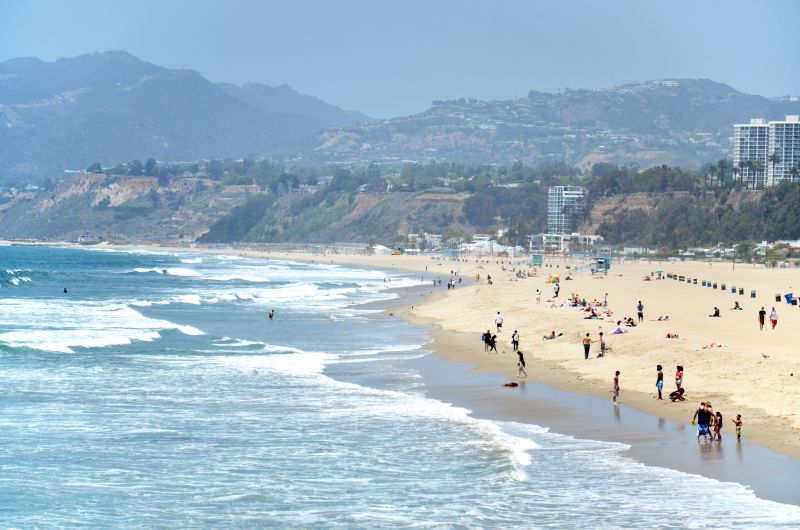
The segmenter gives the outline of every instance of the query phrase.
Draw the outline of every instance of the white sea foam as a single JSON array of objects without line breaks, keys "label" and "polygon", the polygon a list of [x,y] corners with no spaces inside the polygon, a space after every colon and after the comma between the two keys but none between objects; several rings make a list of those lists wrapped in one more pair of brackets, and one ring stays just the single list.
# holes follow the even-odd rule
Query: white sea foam
[{"label": "white sea foam", "polygon": [[192,269],[176,267],[168,267],[166,268],[134,268],[132,272],[141,273],[150,273],[165,274],[173,276],[192,277],[199,277],[203,275],[199,272]]},{"label": "white sea foam", "polygon": [[182,263],[187,264],[197,264],[202,263],[202,259],[200,258],[185,258],[180,260]]},{"label": "white sea foam", "polygon": [[0,328],[16,328],[23,321],[27,329],[23,331],[12,330],[0,332],[0,342],[12,347],[24,347],[55,352],[72,353],[76,347],[93,348],[129,344],[133,341],[152,341],[160,338],[160,331],[175,329],[187,335],[201,335],[202,331],[194,327],[146,317],[127,305],[63,300],[32,300],[6,299],[0,301]]}]

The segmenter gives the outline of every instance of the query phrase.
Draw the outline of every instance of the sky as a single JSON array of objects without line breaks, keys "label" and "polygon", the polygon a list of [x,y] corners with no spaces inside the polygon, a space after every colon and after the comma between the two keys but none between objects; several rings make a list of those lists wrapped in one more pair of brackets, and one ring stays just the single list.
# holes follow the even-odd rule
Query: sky
[{"label": "sky", "polygon": [[637,0],[316,0],[0,0],[0,61],[25,56],[51,60],[98,51],[123,50],[162,67],[194,69],[214,82],[284,84],[339,106],[383,118],[425,111],[433,100],[472,97],[482,99],[506,99],[525,96],[530,89],[553,92],[567,88],[604,88],[637,81],[670,78],[706,78],[729,84],[740,91],[768,96],[800,95],[800,1],[680,0],[659,1]]}]

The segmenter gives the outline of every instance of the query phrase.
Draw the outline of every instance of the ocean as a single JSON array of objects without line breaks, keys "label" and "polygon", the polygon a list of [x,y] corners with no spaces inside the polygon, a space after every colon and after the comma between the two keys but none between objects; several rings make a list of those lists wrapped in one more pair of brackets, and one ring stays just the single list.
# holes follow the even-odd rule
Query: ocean
[{"label": "ocean", "polygon": [[250,259],[235,256],[31,247],[0,247],[0,527],[190,528],[513,528],[800,528],[800,508],[757,498],[746,486],[639,463],[626,455],[625,444],[574,438],[531,424],[475,419],[466,409],[426,397],[426,384],[413,361],[427,355],[425,331],[378,313],[398,295],[396,288],[419,286],[419,276],[329,265]]}]

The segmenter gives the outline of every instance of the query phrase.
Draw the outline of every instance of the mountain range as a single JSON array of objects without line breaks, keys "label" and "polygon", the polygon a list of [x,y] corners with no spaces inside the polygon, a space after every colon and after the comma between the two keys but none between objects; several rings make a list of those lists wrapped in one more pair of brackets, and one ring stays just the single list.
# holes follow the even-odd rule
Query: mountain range
[{"label": "mountain range", "polygon": [[167,69],[141,60],[125,52],[112,51],[47,62],[32,58],[14,59],[0,63],[0,174],[35,175],[58,173],[65,169],[83,168],[96,161],[109,165],[133,159],[186,160],[264,155],[270,153],[296,151],[323,129],[370,120],[365,115],[347,112],[316,98],[301,95],[288,86],[243,85],[214,84],[192,70]]},{"label": "mountain range", "polygon": [[643,167],[664,164],[694,167],[730,156],[730,141],[734,123],[748,122],[750,118],[783,119],[787,114],[800,114],[800,102],[782,101],[742,93],[724,84],[702,79],[673,79],[631,84],[600,90],[568,90],[557,93],[531,92],[524,98],[500,101],[466,100],[434,101],[431,109],[415,115],[325,132],[320,136],[315,152],[321,160],[363,161],[416,159],[508,164],[514,161],[533,163],[550,160],[563,160],[571,164],[587,167],[597,162],[638,163]]},{"label": "mountain range", "polygon": [[134,159],[152,158],[168,161],[271,156],[277,159],[288,157],[294,164],[355,163],[449,160],[473,163],[539,162],[557,160],[588,167],[595,162],[636,162],[645,167],[665,163],[693,168],[728,156],[733,124],[757,117],[777,120],[789,114],[800,114],[800,103],[746,94],[711,80],[683,79],[653,81],[600,90],[568,90],[558,93],[530,92],[525,98],[497,101],[465,99],[434,101],[430,109],[414,115],[377,121],[357,112],[346,111],[284,85],[276,87],[250,83],[241,86],[211,82],[195,71],[164,68],[141,60],[123,51],[90,54],[48,62],[30,57],[0,62],[0,178],[52,175],[98,162],[107,166]]}]

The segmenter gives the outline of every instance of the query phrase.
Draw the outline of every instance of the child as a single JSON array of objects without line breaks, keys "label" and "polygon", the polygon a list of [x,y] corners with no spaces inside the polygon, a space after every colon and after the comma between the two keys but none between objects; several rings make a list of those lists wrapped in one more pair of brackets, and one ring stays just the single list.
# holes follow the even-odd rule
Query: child
[{"label": "child", "polygon": [[723,420],[721,412],[717,411],[714,423],[712,436],[712,440],[716,439],[717,441],[721,441],[721,429],[723,425]]},{"label": "child", "polygon": [[604,333],[601,331],[599,334],[599,338],[601,350],[599,357],[604,357],[606,349],[606,343]]},{"label": "child", "polygon": [[684,391],[683,387],[679,389],[675,391],[674,391],[669,394],[669,397],[672,402],[680,401],[684,401],[686,399],[683,397]]},{"label": "child", "polygon": [[658,393],[658,400],[662,400],[663,377],[662,365],[661,367],[660,363],[657,367],[657,380],[656,385]]},{"label": "child", "polygon": [[742,422],[741,418],[741,414],[737,414],[736,418],[734,421],[735,428],[737,439],[737,441],[740,441],[741,437],[741,430],[743,422]]}]

